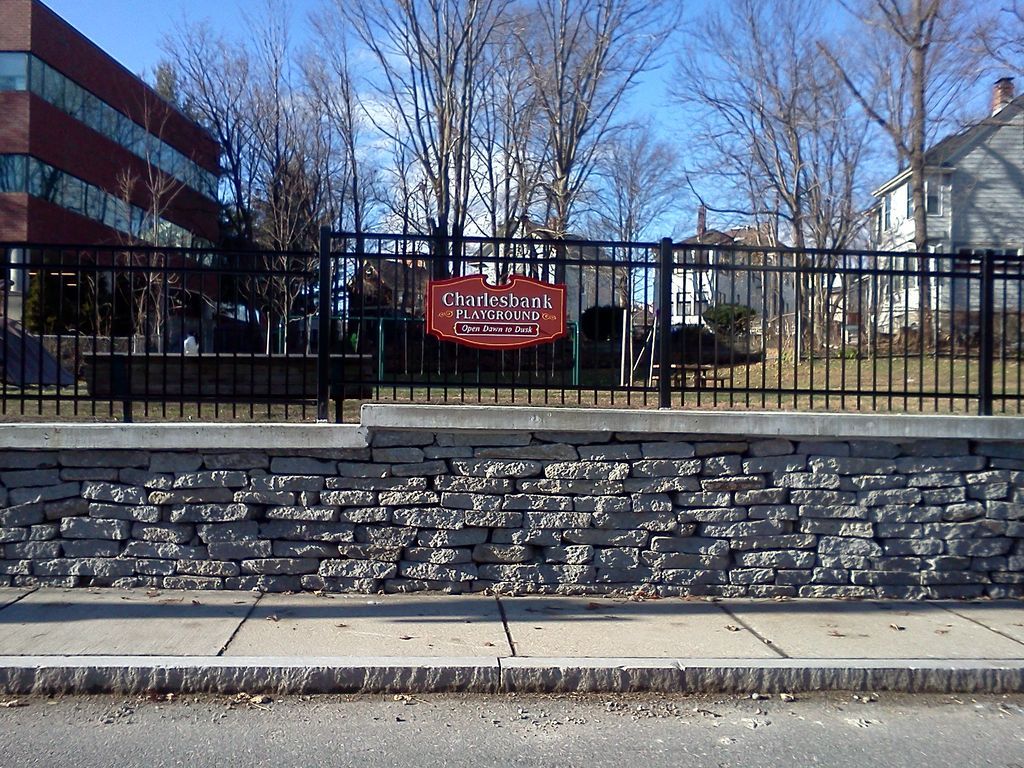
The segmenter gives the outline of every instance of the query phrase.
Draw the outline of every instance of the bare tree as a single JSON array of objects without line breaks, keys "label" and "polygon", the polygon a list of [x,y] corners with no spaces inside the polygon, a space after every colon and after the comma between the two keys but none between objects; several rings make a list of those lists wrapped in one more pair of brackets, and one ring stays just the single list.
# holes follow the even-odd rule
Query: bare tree
[{"label": "bare tree", "polygon": [[266,250],[259,253],[263,273],[252,279],[252,292],[268,317],[267,338],[269,351],[273,320],[283,328],[282,344],[287,347],[292,317],[302,315],[308,352],[313,312],[313,273],[317,260],[312,251],[318,246],[320,225],[331,224],[332,133],[330,120],[324,114],[325,103],[307,91],[295,62],[295,52],[291,43],[290,6],[265,0],[259,17],[250,21],[256,45],[253,82],[258,121],[255,132],[262,151],[256,166],[255,226],[258,241]]},{"label": "bare tree", "polygon": [[983,20],[979,27],[979,40],[986,53],[1003,70],[1019,75],[1024,73],[1024,7],[1019,0],[1013,0],[1010,4],[1001,8],[998,14]]},{"label": "bare tree", "polygon": [[676,146],[656,137],[649,124],[628,128],[607,141],[596,163],[595,175],[599,178],[600,185],[596,192],[596,221],[600,230],[607,238],[633,242],[652,236],[651,227],[669,213],[679,210],[682,200],[683,176],[680,158]]},{"label": "bare tree", "polygon": [[296,63],[296,52],[291,41],[290,4],[263,0],[247,20],[247,43],[238,45],[214,34],[207,26],[183,23],[178,33],[166,41],[165,48],[175,69],[183,106],[212,131],[222,145],[224,207],[234,243],[246,248],[256,246],[268,249],[253,255],[238,255],[239,265],[250,272],[245,290],[249,301],[262,311],[269,351],[275,325],[282,325],[287,344],[288,319],[296,310],[309,314],[309,307],[298,299],[309,294],[310,281],[306,277],[315,262],[311,252],[318,240],[319,225],[331,222],[333,169],[332,160],[337,154],[331,121],[325,117],[325,103],[307,89]]},{"label": "bare tree", "polygon": [[[163,248],[178,247],[192,244],[179,239],[184,230],[176,230],[166,218],[185,188],[185,184],[161,169],[155,156],[156,144],[147,140],[138,147],[143,162],[125,168],[117,175],[117,202],[122,223],[120,238],[127,246],[147,245],[156,246],[156,250],[126,248],[117,259],[126,269],[124,288],[130,296],[133,329],[137,339],[147,347],[153,342],[160,351],[164,346],[165,326],[173,294],[180,293],[181,275],[175,270],[178,266]],[[141,107],[142,125],[147,134],[159,138],[163,137],[171,109],[147,95]]]},{"label": "bare tree", "polygon": [[[379,121],[377,127],[407,148],[409,156],[415,157],[431,193],[433,227],[446,234],[463,232],[468,215],[471,154],[471,127],[474,119],[484,54],[511,0],[334,0],[380,68],[379,92],[388,100],[398,131],[385,121]],[[459,256],[454,254],[454,270],[458,271]],[[443,259],[434,265],[444,271]]]},{"label": "bare tree", "polygon": [[310,249],[315,246],[323,209],[323,193],[329,147],[320,112],[321,104],[302,90],[302,83],[294,65],[288,5],[264,0],[263,13],[249,22],[256,48],[251,84],[255,93],[257,142],[263,151],[256,166],[257,218],[257,239],[275,251]]},{"label": "bare tree", "polygon": [[473,198],[475,202],[470,211],[477,229],[497,237],[510,237],[520,233],[523,223],[536,215],[536,210],[543,201],[542,176],[545,170],[549,152],[548,136],[540,112],[540,98],[530,71],[516,45],[514,30],[526,24],[527,6],[519,6],[504,29],[504,35],[485,51],[487,61],[481,77],[476,118],[473,125],[472,166]]},{"label": "bare tree", "polygon": [[669,8],[674,7],[664,0],[537,0],[528,25],[517,30],[521,54],[528,65],[539,99],[550,151],[544,180],[549,211],[547,227],[553,235],[564,236],[570,228],[574,208],[588,181],[601,148],[613,130],[616,111],[640,74],[652,65],[653,58],[674,27]]},{"label": "bare tree", "polygon": [[692,29],[688,56],[681,58],[675,97],[692,109],[704,151],[702,171],[720,187],[732,189],[728,210],[762,226],[783,218],[794,245],[802,249],[809,241],[818,248],[841,248],[849,244],[860,225],[859,205],[864,191],[858,177],[867,146],[866,122],[854,115],[836,74],[822,63],[813,42],[817,24],[812,0],[730,0]]},{"label": "bare tree", "polygon": [[252,55],[245,47],[232,43],[214,32],[208,24],[182,20],[174,33],[163,40],[163,47],[173,71],[181,105],[213,134],[221,148],[221,193],[229,238],[247,246],[254,245],[256,237],[253,216],[256,194],[256,167],[263,151],[262,136],[257,132],[258,112],[252,82]]},{"label": "bare tree", "polygon": [[980,73],[978,49],[970,44],[977,29],[977,20],[964,0],[839,0],[857,21],[856,42],[846,40],[843,55],[836,47],[819,41],[819,49],[842,79],[862,109],[890,140],[899,165],[910,169],[915,233],[914,247],[917,252],[925,253],[928,243],[925,197],[925,171],[927,143],[943,125],[947,125],[962,96],[977,80]]},{"label": "bare tree", "polygon": [[[858,20],[858,45],[849,46],[845,57],[821,42],[818,47],[842,79],[862,109],[890,140],[900,167],[909,167],[914,226],[914,251],[923,255],[928,249],[927,215],[925,199],[927,144],[952,115],[962,94],[979,78],[979,50],[971,44],[977,33],[977,20],[966,0],[840,0],[841,4]],[[919,327],[922,349],[932,341],[931,284],[929,258],[918,258]]]},{"label": "bare tree", "polygon": [[352,72],[347,38],[337,33],[344,21],[337,17],[335,8],[329,7],[311,18],[316,32],[315,46],[303,60],[303,73],[311,98],[317,102],[330,150],[331,167],[326,179],[332,224],[337,228],[363,233],[373,200],[374,169],[361,150],[361,142],[365,129],[365,118]]},{"label": "bare tree", "polygon": [[[808,0],[729,0],[692,30],[687,56],[680,59],[676,97],[692,110],[704,151],[702,170],[730,193],[725,209],[753,223],[758,232],[773,232],[777,242],[780,219],[785,225],[785,235],[798,248],[800,266],[817,268],[815,275],[806,269],[791,288],[797,293],[798,356],[804,343],[813,343],[809,329],[826,329],[834,312],[836,282],[841,282],[842,260],[823,251],[849,247],[862,226],[861,208],[866,197],[862,168],[869,149],[867,120],[856,113],[837,73],[822,59],[814,43],[817,31],[816,4]],[[781,281],[773,281],[776,293],[786,289]],[[779,260],[777,255],[767,253],[757,258]],[[809,245],[823,250],[813,254],[804,250]]]}]

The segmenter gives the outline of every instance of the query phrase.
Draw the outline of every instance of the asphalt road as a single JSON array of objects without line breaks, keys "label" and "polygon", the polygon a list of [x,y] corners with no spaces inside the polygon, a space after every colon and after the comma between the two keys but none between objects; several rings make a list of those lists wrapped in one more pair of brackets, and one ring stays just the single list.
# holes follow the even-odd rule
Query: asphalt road
[{"label": "asphalt road", "polygon": [[990,697],[881,695],[875,700],[836,694],[799,696],[794,700],[711,697],[607,696],[451,696],[235,698],[190,696],[164,701],[120,697],[14,698],[0,695],[0,766],[114,766],[118,768],[225,765],[290,767],[328,765],[351,766],[625,766],[632,768],[664,766],[884,766],[888,767],[989,766],[1024,768],[1024,695]]}]

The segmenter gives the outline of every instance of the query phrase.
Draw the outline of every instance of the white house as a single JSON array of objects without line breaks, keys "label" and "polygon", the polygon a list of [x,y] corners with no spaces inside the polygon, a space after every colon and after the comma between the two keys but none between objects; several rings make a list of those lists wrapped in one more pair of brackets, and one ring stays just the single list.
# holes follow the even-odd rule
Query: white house
[{"label": "white house", "polygon": [[[698,233],[677,245],[672,280],[672,325],[704,325],[703,313],[708,309],[721,304],[731,304],[750,307],[757,318],[776,319],[794,311],[795,301],[793,273],[779,270],[782,258],[773,250],[768,250],[769,239],[763,231],[753,226],[723,231],[705,228],[705,212],[701,209],[698,218]],[[750,249],[764,246],[764,252]]]},{"label": "white house", "polygon": [[[955,257],[987,252],[1018,259],[1024,246],[1024,97],[1015,98],[1012,78],[1003,78],[995,83],[991,112],[986,118],[928,148],[925,161],[925,195],[928,253],[925,275],[954,271],[966,267],[967,261]],[[906,168],[873,191],[876,201],[871,210],[872,245],[878,251],[907,252],[914,251],[915,229],[910,170]],[[880,332],[895,332],[901,327],[918,325],[922,301],[920,257],[880,256],[878,265],[905,272],[873,288],[874,315]],[[928,279],[929,306],[936,312],[940,323],[950,314],[977,312],[977,280],[942,276]],[[1018,281],[998,280],[995,292],[1008,307],[1018,307]]]}]

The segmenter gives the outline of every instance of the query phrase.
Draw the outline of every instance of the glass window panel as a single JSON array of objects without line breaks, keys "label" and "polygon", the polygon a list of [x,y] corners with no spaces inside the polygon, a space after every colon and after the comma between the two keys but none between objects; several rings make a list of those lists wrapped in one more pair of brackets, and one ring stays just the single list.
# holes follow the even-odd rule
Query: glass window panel
[{"label": "glass window panel", "polygon": [[0,155],[0,192],[26,192],[27,157],[23,155]]},{"label": "glass window panel", "polygon": [[34,93],[42,97],[44,92],[44,72],[47,66],[36,58],[31,56],[29,64],[29,90]]},{"label": "glass window panel", "polygon": [[63,111],[65,108],[65,89],[66,79],[59,73],[51,67],[46,66],[44,71],[43,88],[43,98]]},{"label": "glass window panel", "polygon": [[28,54],[16,53],[0,53],[0,91],[23,91],[27,89],[28,71]]},{"label": "glass window panel", "polygon": [[104,135],[117,143],[121,143],[120,136],[120,116],[118,112],[108,105],[104,104],[104,110],[102,126]]},{"label": "glass window panel", "polygon": [[144,137],[145,155],[152,164],[161,169],[166,170],[164,162],[165,152],[165,145],[155,135],[144,132]]},{"label": "glass window panel", "polygon": [[108,138],[115,140],[117,133],[117,119],[118,113],[106,104],[101,102],[101,106],[98,125],[96,127],[99,132]]},{"label": "glass window panel", "polygon": [[135,124],[119,112],[113,109],[115,122],[115,141],[125,147],[132,147],[135,137]]},{"label": "glass window panel", "polygon": [[29,194],[40,199],[56,203],[60,192],[60,171],[46,164],[32,158],[29,164]]},{"label": "glass window panel", "polygon": [[85,211],[85,193],[84,184],[81,180],[66,174],[62,174],[61,187],[61,193],[59,204],[71,211],[84,215]]},{"label": "glass window panel", "polygon": [[104,214],[107,196],[105,192],[96,187],[89,185],[87,190],[86,199],[86,214],[90,219],[100,222],[104,221]]},{"label": "glass window panel", "polygon": [[84,103],[85,93],[81,88],[71,81],[66,81],[65,87],[64,108],[67,113],[78,120],[82,120],[84,108]]},{"label": "glass window panel", "polygon": [[926,180],[926,212],[931,215],[941,215],[941,206],[940,187],[939,183],[933,180]]},{"label": "glass window panel", "polygon": [[147,139],[148,135],[146,130],[134,122],[128,121],[130,124],[129,142],[126,148],[134,154],[146,160],[149,144]]},{"label": "glass window panel", "polygon": [[145,214],[142,209],[133,206],[131,210],[131,233],[133,236],[145,239],[144,234],[146,227]]},{"label": "glass window panel", "polygon": [[82,121],[91,128],[99,132],[102,124],[103,103],[91,93],[85,92],[83,99]]},{"label": "glass window panel", "polygon": [[109,227],[114,228],[117,220],[117,211],[121,202],[112,197],[108,196],[106,202],[102,223]]},{"label": "glass window panel", "polygon": [[127,117],[35,57],[20,53],[0,53],[0,90],[11,87],[25,88],[26,80],[30,90],[103,135],[208,197],[215,200],[217,189],[217,176],[203,169],[180,152]]},{"label": "glass window panel", "polygon": [[115,205],[111,206],[114,210],[114,228],[122,232],[129,232],[130,222],[130,213],[127,205],[122,201],[118,200]]}]

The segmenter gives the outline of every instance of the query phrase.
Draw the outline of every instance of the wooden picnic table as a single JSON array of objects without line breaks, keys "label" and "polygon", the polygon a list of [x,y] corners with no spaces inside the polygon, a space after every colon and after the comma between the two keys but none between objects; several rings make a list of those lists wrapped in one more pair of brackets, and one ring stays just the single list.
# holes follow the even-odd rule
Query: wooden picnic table
[{"label": "wooden picnic table", "polygon": [[[732,369],[729,365],[686,363],[684,364],[673,364],[669,367],[670,375],[670,381],[673,386],[684,386],[697,389],[708,389],[728,386],[732,379]],[[660,364],[654,363],[652,370],[651,382],[653,387],[658,385],[660,378]]]}]

